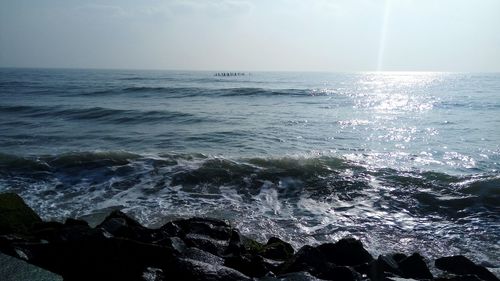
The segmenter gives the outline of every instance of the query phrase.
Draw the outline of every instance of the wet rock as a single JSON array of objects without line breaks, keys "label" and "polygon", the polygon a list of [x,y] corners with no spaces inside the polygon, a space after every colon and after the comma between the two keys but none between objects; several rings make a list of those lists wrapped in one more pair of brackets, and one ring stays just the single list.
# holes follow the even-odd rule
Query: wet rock
[{"label": "wet rock", "polygon": [[317,246],[319,247],[304,246],[291,258],[281,267],[281,272],[285,273],[307,271],[316,277],[324,279],[347,280],[359,280],[362,276],[348,266],[361,265],[373,260],[372,256],[364,249],[360,241],[351,238],[342,239],[336,243],[328,243]]},{"label": "wet rock", "polygon": [[167,247],[171,249],[176,253],[179,254],[183,253],[186,250],[187,246],[183,240],[178,237],[169,237],[156,241],[154,241],[154,244]]},{"label": "wet rock", "polygon": [[0,234],[18,233],[20,234],[24,233],[28,233],[35,224],[42,222],[41,218],[29,207],[26,204],[21,197],[14,193],[0,193]]},{"label": "wet rock", "polygon": [[246,281],[252,280],[247,276],[233,269],[221,265],[205,263],[203,262],[190,259],[178,259],[165,269],[165,273],[169,280],[179,280],[202,281],[213,281],[217,280],[224,281],[234,281],[239,280]]},{"label": "wet rock", "polygon": [[292,257],[294,253],[294,250],[292,246],[288,243],[280,239],[275,237],[271,237],[268,241],[266,245],[261,249],[260,254],[264,257],[271,259],[284,261]]},{"label": "wet rock", "polygon": [[189,246],[198,248],[218,256],[222,257],[227,250],[227,248],[229,245],[229,241],[219,240],[203,235],[197,234],[188,234],[184,239],[185,243]]},{"label": "wet rock", "polygon": [[372,280],[384,280],[388,277],[395,275],[401,276],[403,275],[399,268],[398,263],[394,260],[393,255],[380,255],[377,259],[369,263],[364,266],[359,266],[355,268],[359,269],[357,271],[368,276]]},{"label": "wet rock", "polygon": [[185,258],[193,260],[199,261],[210,264],[223,265],[224,265],[224,259],[222,258],[194,247],[190,247],[185,249],[182,253],[182,257]]},{"label": "wet rock", "polygon": [[263,257],[256,255],[245,255],[241,256],[234,256],[226,258],[224,265],[237,270],[248,276],[253,277],[262,277],[266,275],[270,270],[270,268],[263,258]]},{"label": "wet rock", "polygon": [[191,234],[198,234],[208,236],[211,238],[219,240],[229,240],[231,236],[232,232],[232,228],[227,222],[220,220],[208,218],[203,218],[195,217],[189,219],[181,220],[177,220],[173,222],[181,228],[184,233]]},{"label": "wet rock", "polygon": [[166,224],[159,229],[160,233],[177,236],[184,240],[187,246],[191,247],[195,247],[210,253],[221,257],[229,255],[238,254],[242,251],[243,247],[240,240],[239,234],[228,224],[224,221],[215,219],[203,218],[195,218],[197,217],[183,220],[176,220]]},{"label": "wet rock", "polygon": [[63,281],[62,277],[36,266],[29,264],[22,260],[5,255],[0,252],[0,280],[5,281],[21,281],[25,280],[42,281]]},{"label": "wet rock", "polygon": [[456,274],[461,275],[475,275],[481,279],[487,281],[498,281],[499,279],[485,267],[476,264],[467,258],[461,255],[438,258],[435,262],[435,266],[439,269]]},{"label": "wet rock", "polygon": [[345,266],[330,266],[332,267],[328,267],[326,271],[317,273],[316,276],[322,279],[329,280],[353,281],[361,280],[361,275],[356,272],[349,267]]},{"label": "wet rock", "polygon": [[139,280],[146,267],[160,267],[164,264],[171,261],[174,257],[170,249],[151,244],[147,244],[120,238],[107,238],[103,237],[99,238],[71,241],[63,243],[32,243],[22,244],[20,243],[13,245],[17,251],[22,251],[28,262],[46,269],[61,275],[66,280],[94,280],[98,279],[123,280]]},{"label": "wet rock", "polygon": [[377,258],[376,262],[379,268],[384,272],[389,272],[401,275],[401,272],[399,268],[398,262],[394,259],[394,255],[381,255]]},{"label": "wet rock", "polygon": [[155,238],[154,231],[145,227],[119,210],[115,210],[108,215],[101,224],[100,224],[95,228],[101,229],[105,231],[115,237],[127,238],[140,241],[147,242],[153,241]]},{"label": "wet rock", "polygon": [[175,236],[180,237],[185,235],[185,234],[179,226],[173,222],[169,222],[159,228],[159,232],[163,233],[164,235],[168,237]]},{"label": "wet rock", "polygon": [[295,255],[283,264],[280,270],[281,273],[285,273],[298,272],[305,271],[310,273],[315,276],[317,276],[322,272],[328,272],[329,268],[335,266],[328,262],[317,248],[307,245],[299,249]]},{"label": "wet rock", "polygon": [[66,226],[79,226],[83,227],[90,228],[90,227],[87,221],[70,218],[67,218],[64,224]]},{"label": "wet rock", "polygon": [[384,280],[389,281],[417,281],[417,280],[409,278],[393,277],[388,277]]},{"label": "wet rock", "polygon": [[482,281],[482,279],[481,279],[475,275],[454,275],[452,276],[447,276],[436,278],[433,280],[440,281]]},{"label": "wet rock", "polygon": [[402,260],[398,264],[403,277],[407,278],[424,279],[433,279],[433,277],[427,266],[426,262],[425,262],[423,257],[417,253],[415,253],[410,256]]},{"label": "wet rock", "polygon": [[63,227],[64,229],[64,224],[59,222],[41,222],[34,225],[31,230],[31,234],[35,236],[36,238],[43,239],[51,241],[61,240],[60,237],[60,232]]},{"label": "wet rock", "polygon": [[391,257],[398,263],[399,263],[403,260],[407,258],[408,256],[402,253],[393,253],[395,254],[391,254],[390,257]]},{"label": "wet rock", "polygon": [[267,278],[257,279],[260,281],[319,281],[324,280],[313,276],[310,273],[306,272],[292,272],[294,273],[289,273],[281,275],[274,277],[265,277]]},{"label": "wet rock", "polygon": [[167,279],[162,269],[157,268],[153,268],[149,267],[143,272],[142,277],[142,281],[166,281]]},{"label": "wet rock", "polygon": [[265,245],[255,240],[248,237],[242,236],[241,237],[241,241],[245,250],[246,251],[253,254],[259,254],[263,250]]},{"label": "wet rock", "polygon": [[33,233],[37,238],[51,242],[55,242],[76,241],[92,239],[103,236],[102,231],[96,229],[92,229],[87,223],[79,221],[74,220],[67,223],[63,224],[55,222],[46,222],[38,224],[34,227]]},{"label": "wet rock", "polygon": [[373,258],[369,252],[365,250],[362,244],[359,240],[352,238],[345,238],[340,240],[336,243],[326,243],[318,246],[317,248],[321,253],[328,261],[333,263],[337,265],[348,266],[353,266],[369,262],[373,260]]},{"label": "wet rock", "polygon": [[234,230],[232,230],[231,235],[229,239],[228,245],[226,249],[225,255],[228,256],[238,256],[243,254],[246,253],[246,250],[243,243],[242,238],[238,231]]}]

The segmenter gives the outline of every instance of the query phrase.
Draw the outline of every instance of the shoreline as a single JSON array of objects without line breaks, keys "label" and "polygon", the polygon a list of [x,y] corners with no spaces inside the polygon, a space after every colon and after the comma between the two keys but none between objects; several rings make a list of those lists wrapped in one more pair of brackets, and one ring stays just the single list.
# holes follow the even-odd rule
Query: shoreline
[{"label": "shoreline", "polygon": [[60,275],[65,280],[267,280],[397,280],[401,278],[421,280],[472,280],[495,281],[499,279],[485,267],[477,264],[462,256],[441,257],[433,261],[423,257],[418,252],[408,256],[399,252],[375,256],[368,252],[359,240],[349,237],[315,246],[306,245],[296,250],[288,243],[276,237],[272,237],[264,244],[243,235],[226,221],[216,219],[195,217],[171,221],[156,229],[147,228],[120,211],[112,211],[97,227],[91,227],[85,221],[68,218],[64,223],[43,221],[16,193],[0,193],[0,252]]}]

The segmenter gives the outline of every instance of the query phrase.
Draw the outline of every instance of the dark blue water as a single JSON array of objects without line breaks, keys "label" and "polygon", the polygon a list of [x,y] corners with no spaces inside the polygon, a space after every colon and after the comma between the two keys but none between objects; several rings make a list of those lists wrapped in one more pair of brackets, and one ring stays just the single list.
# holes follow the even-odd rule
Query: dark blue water
[{"label": "dark blue water", "polygon": [[334,240],[348,234],[360,238],[375,252],[418,250],[429,256],[462,253],[497,266],[500,244],[500,74],[438,73],[247,73],[243,76],[217,77],[211,72],[17,69],[0,69],[0,191],[14,191],[27,199],[28,203],[46,218],[59,219],[69,216],[96,220],[111,209],[120,209],[153,226],[177,216],[204,215],[228,219],[249,235],[261,239],[277,234],[297,245]]}]

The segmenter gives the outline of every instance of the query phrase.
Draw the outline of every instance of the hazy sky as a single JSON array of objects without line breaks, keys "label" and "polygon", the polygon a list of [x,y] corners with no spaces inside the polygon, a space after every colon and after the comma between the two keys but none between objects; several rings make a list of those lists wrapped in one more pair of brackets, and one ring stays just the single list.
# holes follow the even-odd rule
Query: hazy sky
[{"label": "hazy sky", "polygon": [[114,1],[38,0],[0,0],[0,66],[31,67],[53,67],[218,70],[363,71],[380,70],[454,71],[500,71],[500,0],[218,0],[118,0]]}]

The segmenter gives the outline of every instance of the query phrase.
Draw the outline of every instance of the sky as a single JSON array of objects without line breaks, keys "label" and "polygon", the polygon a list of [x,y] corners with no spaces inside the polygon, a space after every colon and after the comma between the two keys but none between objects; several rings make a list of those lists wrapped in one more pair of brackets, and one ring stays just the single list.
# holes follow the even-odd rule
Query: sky
[{"label": "sky", "polygon": [[420,71],[500,72],[500,0],[194,0],[118,0],[114,1],[94,0],[0,0],[0,67],[51,67],[74,68],[138,69],[277,71]]}]

